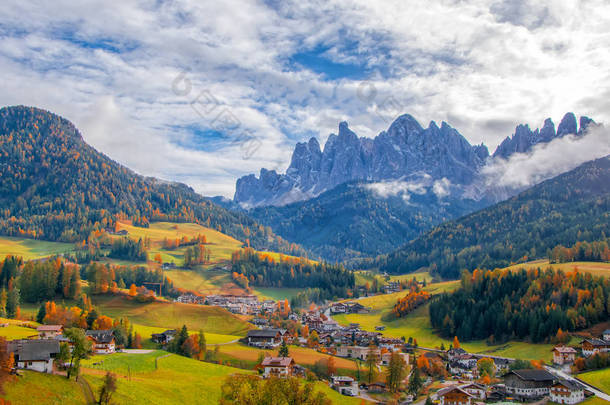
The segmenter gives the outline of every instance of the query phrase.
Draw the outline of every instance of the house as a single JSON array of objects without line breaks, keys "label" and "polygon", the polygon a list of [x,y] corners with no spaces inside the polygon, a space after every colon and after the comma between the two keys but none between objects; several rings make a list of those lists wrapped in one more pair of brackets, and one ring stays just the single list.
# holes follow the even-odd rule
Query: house
[{"label": "house", "polygon": [[176,297],[175,302],[189,304],[195,304],[202,305],[206,302],[205,301],[204,297],[198,296],[194,294],[190,293],[180,295],[177,299]]},{"label": "house", "polygon": [[472,370],[472,369],[476,368],[478,359],[474,356],[470,354],[466,353],[454,359],[454,361],[461,365],[464,369]]},{"label": "house", "polygon": [[272,376],[281,378],[285,378],[293,375],[293,370],[295,363],[292,357],[265,357],[260,366],[263,368],[263,377],[268,378]]},{"label": "house", "polygon": [[60,350],[60,345],[58,341],[50,339],[34,340],[29,340],[24,339],[20,340],[9,341],[7,347],[8,351],[14,354],[16,368],[32,370],[45,373],[51,373],[53,370],[53,363],[56,356]]},{"label": "house", "polygon": [[582,352],[584,356],[588,357],[596,353],[610,352],[610,341],[604,341],[606,340],[591,338],[593,339],[586,339],[581,342]]},{"label": "house", "polygon": [[570,364],[574,362],[576,357],[577,352],[574,348],[566,346],[557,346],[553,348],[553,363],[559,365]]},{"label": "house", "polygon": [[53,339],[62,334],[63,332],[63,326],[61,325],[40,325],[37,329],[39,339]]},{"label": "house", "polygon": [[386,391],[386,387],[385,383],[379,382],[374,382],[370,384],[367,387],[368,392],[373,393],[382,393]]},{"label": "house", "polygon": [[258,347],[268,348],[272,348],[276,347],[280,345],[282,341],[282,332],[278,329],[262,329],[258,330],[249,330],[246,337],[248,345]]},{"label": "house", "polygon": [[178,331],[175,330],[167,330],[163,332],[158,334],[153,334],[151,335],[151,339],[153,342],[165,345],[166,344],[173,340]]},{"label": "house", "polygon": [[602,334],[602,336],[603,340],[608,341],[610,341],[610,329],[606,329]]},{"label": "house", "polygon": [[[388,366],[390,362],[391,357],[393,353],[391,352],[386,352],[381,355],[381,365]],[[400,355],[407,365],[409,364],[409,355],[406,353],[399,353],[401,352],[397,353]]]},{"label": "house", "polygon": [[394,293],[401,291],[401,287],[399,282],[389,282],[388,284],[383,287],[385,294],[389,294]]},{"label": "house", "polygon": [[[337,349],[336,355],[340,357],[352,358],[356,358],[364,361],[367,359],[370,348],[361,346],[338,346]],[[372,349],[376,356],[379,356],[380,352],[379,349]]]},{"label": "house", "polygon": [[381,331],[385,330],[386,327],[383,325],[378,325],[380,326],[375,326],[375,330],[377,331]]},{"label": "house", "polygon": [[483,385],[473,382],[474,383],[467,384],[460,387],[463,390],[467,392],[472,395],[475,399],[482,400],[484,401],[486,398],[486,387]]},{"label": "house", "polygon": [[583,386],[575,382],[566,380],[561,380],[556,383],[550,388],[550,397],[551,401],[560,404],[575,404],[583,401],[585,397],[584,392]]},{"label": "house", "polygon": [[354,380],[354,378],[347,376],[331,376],[331,387],[343,395],[350,396],[359,396],[359,391],[358,382]]},{"label": "house", "polygon": [[460,348],[452,348],[447,351],[447,357],[449,361],[452,361],[458,357],[467,353],[464,349]]},{"label": "house", "polygon": [[92,342],[92,349],[95,354],[109,354],[115,352],[115,343],[114,334],[112,330],[87,330],[85,334],[88,339]]},{"label": "house", "polygon": [[473,395],[456,385],[448,387],[442,389],[437,392],[437,396],[440,402],[440,405],[471,405],[471,401],[475,398]]},{"label": "house", "polygon": [[335,303],[331,305],[330,310],[331,313],[333,314],[337,314],[346,313],[347,311],[347,307],[344,303],[338,302],[340,303]]},{"label": "house", "polygon": [[513,370],[504,376],[504,380],[507,394],[523,400],[540,398],[548,394],[549,394],[550,388],[554,383],[556,379],[553,375],[545,370],[537,369],[523,369],[521,370]]}]

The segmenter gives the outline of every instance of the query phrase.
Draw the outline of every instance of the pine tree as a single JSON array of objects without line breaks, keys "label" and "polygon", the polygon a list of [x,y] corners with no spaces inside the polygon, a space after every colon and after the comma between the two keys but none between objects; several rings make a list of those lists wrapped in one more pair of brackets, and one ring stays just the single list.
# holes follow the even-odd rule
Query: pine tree
[{"label": "pine tree", "polygon": [[283,340],[279,350],[279,357],[287,357],[289,356],[289,352],[288,347],[285,341]]},{"label": "pine tree", "polygon": [[415,395],[418,393],[422,386],[422,382],[421,380],[419,368],[415,366],[410,377],[408,386],[408,390],[410,394]]},{"label": "pine tree", "polygon": [[36,321],[41,324],[42,324],[46,315],[46,308],[45,303],[42,303],[37,314]]}]

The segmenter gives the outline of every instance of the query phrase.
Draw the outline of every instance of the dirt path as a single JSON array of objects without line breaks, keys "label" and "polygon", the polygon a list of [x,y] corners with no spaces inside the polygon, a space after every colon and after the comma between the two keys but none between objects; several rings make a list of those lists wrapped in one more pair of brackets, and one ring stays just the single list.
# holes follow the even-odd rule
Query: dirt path
[{"label": "dirt path", "polygon": [[84,377],[85,376],[81,375],[78,378],[78,382],[82,389],[88,404],[95,404],[96,400],[93,392],[89,383]]}]

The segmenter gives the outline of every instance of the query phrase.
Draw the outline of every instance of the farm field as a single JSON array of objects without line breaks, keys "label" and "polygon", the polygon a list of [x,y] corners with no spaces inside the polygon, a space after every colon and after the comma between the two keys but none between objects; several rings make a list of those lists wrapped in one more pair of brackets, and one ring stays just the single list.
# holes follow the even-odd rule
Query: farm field
[{"label": "farm field", "polygon": [[603,369],[584,373],[578,375],[577,377],[586,382],[598,388],[607,393],[610,393],[610,368]]},{"label": "farm field", "polygon": [[[417,340],[419,346],[432,348],[439,347],[443,344],[448,347],[452,342],[437,335],[430,324],[428,309],[428,305],[421,306],[405,317],[395,319],[389,316],[396,301],[404,296],[405,292],[385,294],[359,299],[358,302],[367,307],[373,308],[370,314],[346,314],[334,315],[333,318],[343,325],[351,323],[359,323],[362,329],[374,332],[376,326],[385,326],[384,335],[400,338],[407,338],[412,337]],[[494,346],[489,346],[483,341],[461,343],[465,349],[477,353],[487,353],[493,355],[527,359],[543,359],[548,361],[552,358],[551,350],[554,345],[546,344],[532,344],[524,342],[509,342],[505,344]],[[425,289],[433,294],[452,290],[458,287],[459,281],[429,284]]]},{"label": "farm field", "polygon": [[[252,365],[256,364],[261,353],[267,353],[271,355],[277,355],[277,350],[263,350],[238,343],[227,345],[219,346],[219,354],[222,359],[243,361]],[[313,365],[318,361],[329,357],[329,355],[318,352],[312,349],[293,346],[289,346],[289,350],[290,356],[294,358],[297,364],[306,365]],[[340,369],[355,371],[358,368],[355,362],[346,358],[335,357],[336,366]]]},{"label": "farm field", "polygon": [[9,382],[4,385],[5,393],[2,397],[14,405],[48,404],[67,405],[81,405],[87,403],[84,393],[79,383],[61,376],[46,374],[30,371],[23,371],[21,377],[15,377],[14,381]]},{"label": "farm field", "polygon": [[[112,401],[120,404],[171,403],[192,403],[217,404],[220,397],[221,386],[226,376],[237,373],[248,374],[254,372],[215,364],[206,363],[167,353],[163,351],[155,351],[148,354],[125,354],[119,353],[108,356],[94,356],[83,364],[85,377],[91,384],[95,393],[99,389],[102,377],[107,370],[116,373],[118,378],[118,389]],[[344,397],[333,391],[325,384],[318,381],[315,385],[316,389],[327,394],[334,404],[359,404],[360,400]],[[155,357],[157,361],[157,369],[155,369]]]},{"label": "farm field", "polygon": [[74,251],[74,245],[69,243],[52,242],[33,239],[2,236],[0,239],[0,260],[2,260],[8,255],[22,256],[24,260],[31,260]]},{"label": "farm field", "polygon": [[591,273],[593,275],[608,277],[610,277],[610,263],[602,262],[579,262],[557,263],[550,264],[548,260],[538,260],[515,265],[505,268],[511,270],[516,270],[524,268],[529,269],[534,269],[538,268],[545,269],[550,267],[556,270],[559,269],[563,270],[564,272],[573,271],[576,269],[581,272]]},{"label": "farm field", "polygon": [[126,317],[135,324],[166,329],[176,329],[185,324],[190,331],[197,331],[202,328],[205,333],[212,333],[222,335],[244,335],[251,327],[247,322],[222,308],[198,305],[156,301],[149,303],[140,303],[128,300],[122,297],[104,296],[93,296],[94,305],[98,306],[103,314],[112,318]]},{"label": "farm field", "polygon": [[162,248],[162,243],[164,238],[173,239],[180,238],[184,236],[191,238],[201,234],[206,236],[208,243],[207,247],[210,249],[210,257],[211,261],[216,263],[223,260],[229,260],[233,252],[240,249],[243,243],[229,236],[215,230],[204,227],[198,224],[190,223],[155,222],[150,224],[149,228],[143,228],[134,226],[126,222],[119,222],[118,230],[128,230],[128,236],[133,239],[149,237],[151,241],[151,248],[149,252],[149,257],[153,257],[159,252],[164,262],[172,262],[182,266],[185,247],[172,250],[167,250]]},{"label": "farm field", "polygon": [[35,322],[27,322],[19,321],[12,319],[0,318],[0,324],[8,324],[8,326],[0,327],[0,336],[4,337],[8,340],[22,339],[37,335],[37,330],[32,328],[21,326],[24,324],[28,324],[34,327],[34,328],[39,325]]}]

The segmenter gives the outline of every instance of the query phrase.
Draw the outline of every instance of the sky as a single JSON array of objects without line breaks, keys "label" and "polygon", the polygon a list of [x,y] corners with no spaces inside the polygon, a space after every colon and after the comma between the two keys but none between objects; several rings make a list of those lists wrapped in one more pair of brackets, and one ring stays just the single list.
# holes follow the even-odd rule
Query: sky
[{"label": "sky", "polygon": [[336,133],[339,122],[345,120],[359,136],[374,137],[402,113],[410,113],[426,126],[429,121],[446,121],[474,144],[484,142],[492,150],[522,122],[538,128],[548,116],[557,123],[567,111],[589,116],[600,122],[610,122],[610,4],[605,0],[550,0],[306,1],[95,1],[29,1],[5,0],[0,9],[0,105],[27,105],[40,107],[62,115],[76,124],[86,141],[104,153],[141,174],[185,182],[204,195],[233,196],[236,178],[265,168],[285,171],[295,144],[315,136],[323,144],[330,133]]}]

